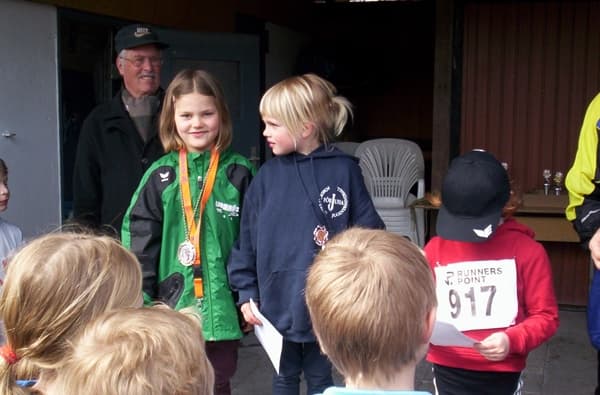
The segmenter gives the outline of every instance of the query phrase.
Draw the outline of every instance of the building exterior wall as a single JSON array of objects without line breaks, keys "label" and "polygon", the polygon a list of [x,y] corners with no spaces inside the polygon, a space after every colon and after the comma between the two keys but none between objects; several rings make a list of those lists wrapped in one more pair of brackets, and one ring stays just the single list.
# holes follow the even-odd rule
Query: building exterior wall
[{"label": "building exterior wall", "polygon": [[37,2],[50,4],[61,7],[128,20],[136,21],[184,30],[218,32],[234,32],[236,24],[236,14],[240,13],[257,17],[268,21],[293,27],[300,24],[305,20],[311,2],[300,0],[288,0],[284,1],[270,0],[235,0],[201,1],[185,0],[173,2],[157,0],[129,0],[125,1],[111,0],[100,1],[92,0],[37,0]]},{"label": "building exterior wall", "polygon": [[566,172],[574,159],[579,131],[587,104],[600,90],[600,36],[596,28],[600,15],[600,1],[550,1],[546,2],[507,2],[466,4],[464,11],[464,26],[460,147],[462,152],[475,148],[489,149],[500,159],[508,163],[512,178],[523,191],[542,188],[542,169]]},{"label": "building exterior wall", "polygon": [[[468,2],[464,8],[460,135],[460,152],[476,148],[489,150],[509,165],[510,175],[518,192],[524,193],[541,189],[543,184],[542,170],[548,169],[566,174],[575,156],[579,132],[587,104],[600,90],[600,36],[596,28],[600,15],[600,1],[560,1],[505,2]],[[560,304],[586,305],[589,280],[589,255],[576,243],[563,243],[545,242],[544,245],[552,261],[557,294]]]}]

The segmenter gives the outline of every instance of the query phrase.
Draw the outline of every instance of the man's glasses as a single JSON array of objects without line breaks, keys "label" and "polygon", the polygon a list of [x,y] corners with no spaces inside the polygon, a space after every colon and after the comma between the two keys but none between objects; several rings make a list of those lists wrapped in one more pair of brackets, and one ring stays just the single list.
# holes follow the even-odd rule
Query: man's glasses
[{"label": "man's glasses", "polygon": [[120,56],[121,59],[124,59],[130,62],[134,67],[138,68],[142,67],[145,63],[146,59],[149,60],[150,64],[154,67],[157,67],[163,64],[163,59],[160,57],[151,57],[137,56],[132,58],[128,58],[123,56]]}]

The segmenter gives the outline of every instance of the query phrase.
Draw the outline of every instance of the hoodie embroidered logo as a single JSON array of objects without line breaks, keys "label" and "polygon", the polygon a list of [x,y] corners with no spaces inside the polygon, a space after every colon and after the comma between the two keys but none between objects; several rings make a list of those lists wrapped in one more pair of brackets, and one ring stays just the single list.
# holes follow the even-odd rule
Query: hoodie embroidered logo
[{"label": "hoodie embroidered logo", "polygon": [[482,230],[478,229],[472,229],[473,231],[478,237],[485,238],[487,239],[492,233],[492,226],[490,223],[486,228]]},{"label": "hoodie embroidered logo", "polygon": [[160,180],[161,183],[167,182],[169,181],[169,177],[170,173],[169,171],[163,173],[159,172]]},{"label": "hoodie embroidered logo", "polygon": [[338,217],[346,211],[348,207],[348,198],[346,193],[339,185],[333,192],[331,187],[327,186],[320,192],[319,207],[322,212],[327,216],[334,218]]}]

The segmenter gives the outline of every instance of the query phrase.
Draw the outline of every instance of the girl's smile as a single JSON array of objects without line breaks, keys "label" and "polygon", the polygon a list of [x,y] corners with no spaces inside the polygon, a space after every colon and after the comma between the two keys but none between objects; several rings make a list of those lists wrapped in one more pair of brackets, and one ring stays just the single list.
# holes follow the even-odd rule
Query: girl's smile
[{"label": "girl's smile", "polygon": [[204,95],[197,93],[190,93],[180,96],[175,102],[175,121],[177,132],[189,152],[202,152],[210,150],[214,144],[218,135],[220,127],[220,117],[215,102],[214,97]]}]

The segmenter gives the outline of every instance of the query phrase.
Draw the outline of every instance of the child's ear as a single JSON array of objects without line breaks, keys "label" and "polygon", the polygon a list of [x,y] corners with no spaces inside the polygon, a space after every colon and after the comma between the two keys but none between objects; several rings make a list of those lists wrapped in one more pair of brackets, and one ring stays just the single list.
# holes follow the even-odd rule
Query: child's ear
[{"label": "child's ear", "polygon": [[305,139],[311,136],[315,131],[315,124],[311,122],[303,122],[302,127],[301,138]]},{"label": "child's ear", "polygon": [[431,311],[427,314],[426,319],[424,330],[425,328],[425,330],[423,342],[425,343],[429,343],[435,324],[436,319],[437,307],[433,307]]},{"label": "child's ear", "polygon": [[432,335],[435,324],[437,308],[433,307],[424,317],[423,330],[421,342],[415,354],[415,361],[418,362],[422,360],[425,356],[429,347],[430,340]]}]

